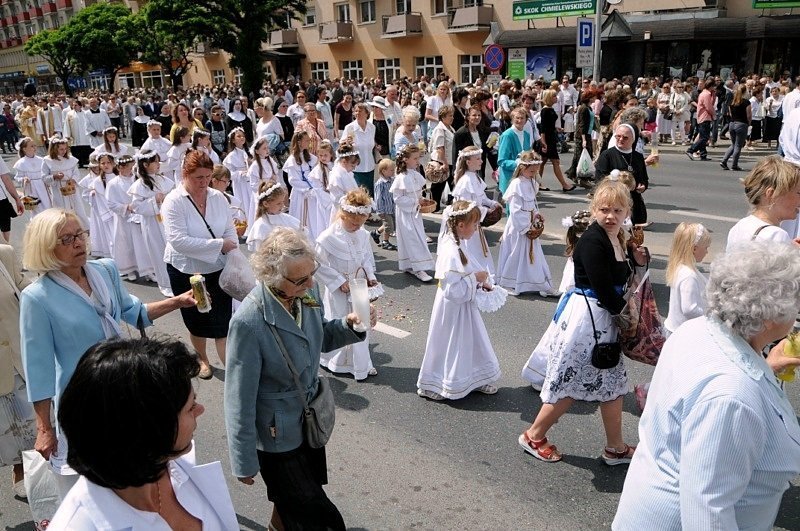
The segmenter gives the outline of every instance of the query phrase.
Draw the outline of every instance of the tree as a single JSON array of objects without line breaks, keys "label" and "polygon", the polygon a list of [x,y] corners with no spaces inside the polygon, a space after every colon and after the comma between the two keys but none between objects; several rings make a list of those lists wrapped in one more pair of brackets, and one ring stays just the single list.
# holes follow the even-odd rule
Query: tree
[{"label": "tree", "polygon": [[139,59],[148,63],[160,65],[169,77],[174,90],[182,83],[182,78],[192,63],[190,54],[201,40],[201,35],[207,30],[208,22],[198,14],[197,4],[191,0],[150,0],[135,16],[135,32],[140,39],[142,50]]},{"label": "tree", "polygon": [[263,82],[265,73],[264,64],[266,56],[261,46],[267,41],[269,30],[287,27],[287,12],[295,19],[306,13],[306,0],[209,0],[204,2],[198,2],[195,8],[205,15],[206,25],[204,33],[211,43],[231,54],[230,66],[241,70],[243,78],[242,87],[244,94],[258,94]]},{"label": "tree", "polygon": [[137,58],[142,47],[140,38],[135,34],[135,15],[122,4],[99,2],[79,11],[65,26],[70,34],[74,36],[73,52],[83,70],[102,69],[109,75],[111,88],[118,72]]},{"label": "tree", "polygon": [[44,57],[51,67],[53,71],[61,80],[68,95],[72,95],[73,90],[68,83],[69,78],[83,71],[77,58],[73,51],[73,40],[68,29],[63,27],[58,29],[44,30],[34,35],[25,43],[24,50],[28,55],[38,55]]}]

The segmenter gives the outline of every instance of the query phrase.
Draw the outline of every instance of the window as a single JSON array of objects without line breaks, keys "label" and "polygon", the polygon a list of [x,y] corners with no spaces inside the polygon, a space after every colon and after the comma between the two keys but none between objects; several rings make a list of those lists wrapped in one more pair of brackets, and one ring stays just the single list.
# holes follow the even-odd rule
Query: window
[{"label": "window", "polygon": [[483,5],[483,1],[481,0],[463,0],[463,7],[472,7],[481,6]]},{"label": "window", "polygon": [[351,20],[350,16],[349,3],[341,3],[335,5],[337,17],[336,22],[350,22]]},{"label": "window", "polygon": [[474,83],[482,73],[484,67],[482,55],[460,55],[461,83]]},{"label": "window", "polygon": [[348,79],[355,80],[359,80],[363,78],[363,73],[362,60],[355,60],[351,61],[342,61],[342,77]]},{"label": "window", "polygon": [[311,79],[324,80],[329,78],[329,71],[328,62],[311,62]]},{"label": "window", "polygon": [[360,11],[360,23],[368,23],[375,22],[376,18],[375,11],[375,0],[366,0],[359,3]]},{"label": "window", "polygon": [[237,67],[235,70],[234,78],[234,82],[241,85],[242,81],[242,74],[241,69]]},{"label": "window", "polygon": [[396,14],[400,15],[401,14],[406,14],[411,12],[411,5],[410,7],[411,0],[396,0]]},{"label": "window", "polygon": [[131,73],[123,73],[118,75],[119,85],[121,89],[128,89],[135,88],[135,74]]},{"label": "window", "polygon": [[110,83],[110,75],[90,75],[90,85],[92,89],[99,90],[108,90]]},{"label": "window", "polygon": [[159,88],[164,86],[162,74],[161,70],[154,70],[152,71],[145,71],[141,73],[142,85],[143,88]]},{"label": "window", "polygon": [[433,15],[443,15],[447,14],[449,9],[453,7],[453,0],[433,0]]},{"label": "window", "polygon": [[377,75],[387,84],[391,83],[396,79],[400,79],[401,76],[400,71],[400,61],[398,57],[393,59],[377,59]]},{"label": "window", "polygon": [[314,6],[309,6],[304,16],[303,23],[304,26],[312,26],[316,24],[316,15]]},{"label": "window", "polygon": [[212,83],[215,85],[221,85],[225,84],[226,78],[224,69],[218,69],[216,70],[212,70]]},{"label": "window", "polygon": [[442,56],[431,56],[429,57],[419,57],[415,58],[415,75],[417,78],[423,75],[427,76],[430,80],[436,78],[443,70]]}]

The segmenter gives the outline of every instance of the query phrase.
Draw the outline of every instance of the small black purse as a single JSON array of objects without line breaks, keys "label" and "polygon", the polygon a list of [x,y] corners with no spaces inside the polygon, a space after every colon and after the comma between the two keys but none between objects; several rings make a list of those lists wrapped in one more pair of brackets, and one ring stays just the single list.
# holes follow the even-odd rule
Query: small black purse
[{"label": "small black purse", "polygon": [[586,301],[590,316],[595,344],[592,350],[591,363],[595,368],[603,370],[613,368],[620,362],[621,352],[621,345],[619,341],[608,343],[600,343],[597,341],[598,335],[595,325],[590,304],[584,292],[583,295]]}]

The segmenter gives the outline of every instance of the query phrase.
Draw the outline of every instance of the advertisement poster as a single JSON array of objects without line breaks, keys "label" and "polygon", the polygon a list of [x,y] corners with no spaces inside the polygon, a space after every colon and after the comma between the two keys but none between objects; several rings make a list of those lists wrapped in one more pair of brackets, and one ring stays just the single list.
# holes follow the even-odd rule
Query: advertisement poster
[{"label": "advertisement poster", "polygon": [[546,81],[551,81],[557,77],[556,69],[557,61],[557,47],[529,47],[527,50],[527,61],[526,70],[528,74],[533,74],[533,78],[537,79],[541,76]]},{"label": "advertisement poster", "polygon": [[508,76],[512,79],[517,79],[524,80],[526,77],[526,68],[527,48],[512,48],[508,50],[508,58],[507,62],[508,70]]}]

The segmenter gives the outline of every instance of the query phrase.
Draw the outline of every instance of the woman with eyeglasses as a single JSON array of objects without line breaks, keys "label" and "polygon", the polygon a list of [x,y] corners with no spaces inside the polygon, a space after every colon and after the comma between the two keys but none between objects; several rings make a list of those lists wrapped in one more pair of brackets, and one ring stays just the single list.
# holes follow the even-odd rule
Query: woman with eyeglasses
[{"label": "woman with eyeglasses", "polygon": [[[237,311],[230,324],[229,355],[225,385],[225,415],[232,470],[240,482],[252,486],[259,471],[267,487],[268,499],[274,503],[270,529],[312,529],[345,530],[343,517],[322,488],[327,482],[326,447],[312,448],[304,438],[302,391],[309,402],[315,398],[321,388],[318,370],[321,352],[328,352],[366,339],[366,331],[359,332],[354,329],[360,322],[354,312],[341,319],[326,321],[320,294],[313,277],[319,266],[314,246],[301,231],[284,227],[274,229],[251,258],[257,282],[256,286]],[[297,384],[286,361],[287,356],[298,371]],[[371,306],[371,325],[375,324],[375,308]]]},{"label": "woman with eyeglasses", "polygon": [[57,423],[53,427],[51,413],[53,405],[58,408],[59,400],[84,352],[98,341],[122,337],[121,321],[142,328],[151,325],[153,320],[176,309],[192,307],[197,303],[186,289],[177,296],[146,304],[128,293],[112,260],[106,259],[88,261],[87,244],[89,233],[81,224],[80,220],[73,212],[53,208],[44,211],[31,220],[24,235],[23,265],[27,270],[41,274],[40,278],[22,291],[20,298],[20,335],[22,360],[26,377],[28,398],[35,410],[37,429],[35,448],[52,465],[62,498],[78,478],[66,462],[67,442]]},{"label": "woman with eyeglasses", "polygon": [[637,126],[629,123],[622,123],[615,129],[614,138],[616,142],[614,146],[609,148],[600,154],[595,164],[596,171],[595,176],[596,182],[600,182],[603,178],[609,175],[613,169],[630,172],[634,177],[637,186],[630,192],[632,201],[631,220],[634,224],[644,227],[648,225],[646,208],[642,195],[648,188],[649,180],[644,156],[635,147],[639,137],[639,130]]}]

